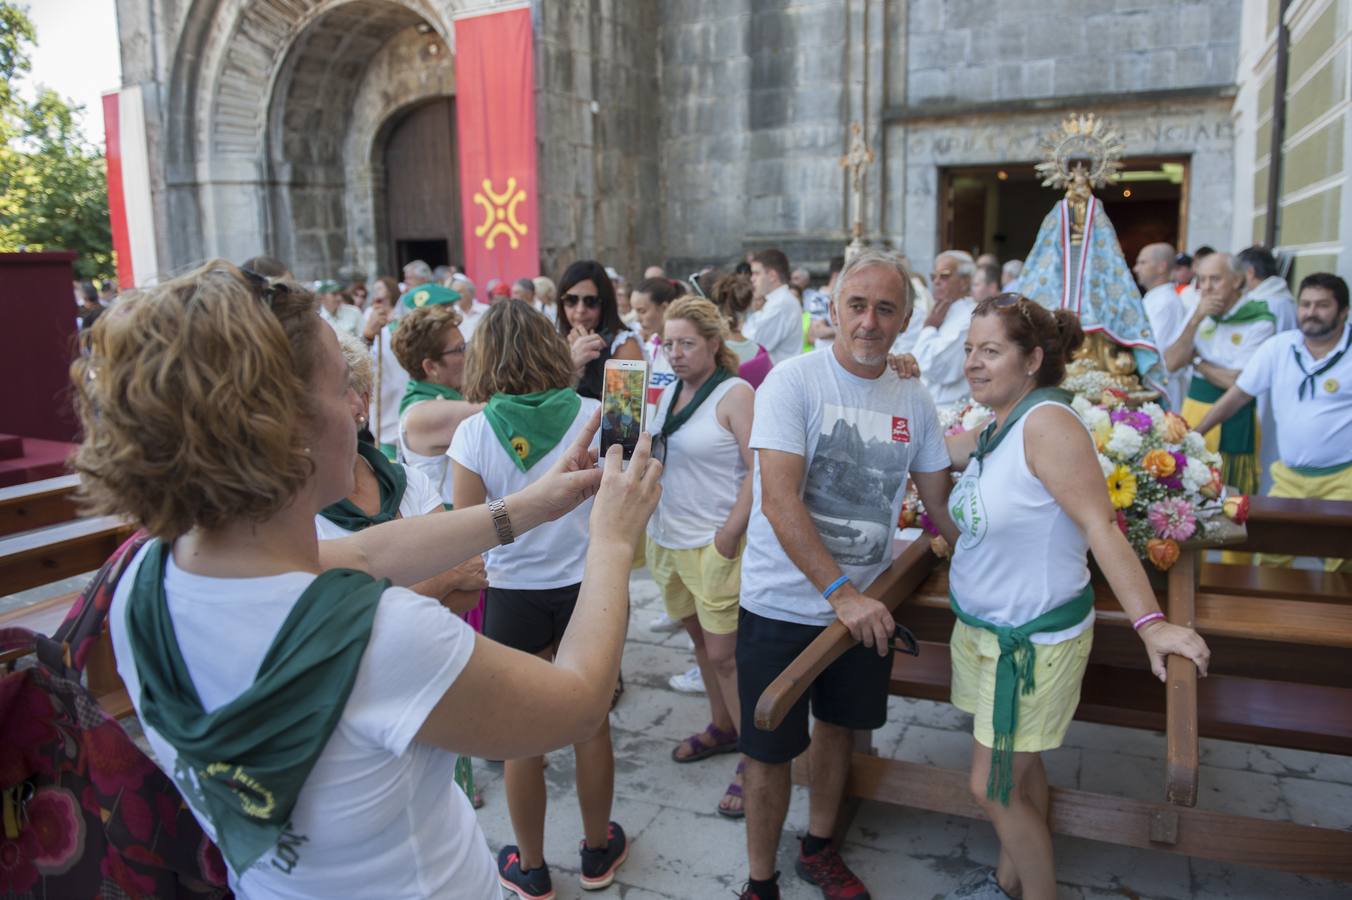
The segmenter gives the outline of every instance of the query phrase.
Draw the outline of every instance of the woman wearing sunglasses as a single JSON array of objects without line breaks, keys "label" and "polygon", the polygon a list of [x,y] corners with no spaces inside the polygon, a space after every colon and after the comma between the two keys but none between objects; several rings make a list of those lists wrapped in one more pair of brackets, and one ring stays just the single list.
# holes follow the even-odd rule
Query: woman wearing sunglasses
[{"label": "woman wearing sunglasses", "polygon": [[950,568],[950,603],[958,619],[951,638],[952,703],[975,716],[970,789],[995,826],[1002,847],[997,870],[977,873],[954,896],[968,898],[1051,900],[1056,896],[1046,774],[1040,753],[1060,746],[1076,708],[1092,640],[1094,598],[1086,557],[1090,550],[1143,641],[1153,672],[1163,681],[1170,653],[1191,659],[1205,676],[1210,652],[1195,631],[1166,622],[1137,557],[1117,525],[1091,435],[1068,404],[1072,395],[1056,387],[1064,378],[1066,362],[1085,339],[1076,314],[1064,309],[1053,313],[1017,294],[1002,294],[976,304],[964,347],[964,369],[973,400],[992,408],[996,418],[980,432],[969,431],[946,439],[954,468],[963,471],[949,498],[949,509],[960,532]]},{"label": "woman wearing sunglasses", "polygon": [[594,260],[581,260],[569,265],[558,282],[557,328],[569,343],[574,367],[580,378],[577,391],[582,397],[600,400],[605,361],[611,358],[641,361],[644,357],[638,335],[625,326],[619,315],[613,284],[602,265]]}]

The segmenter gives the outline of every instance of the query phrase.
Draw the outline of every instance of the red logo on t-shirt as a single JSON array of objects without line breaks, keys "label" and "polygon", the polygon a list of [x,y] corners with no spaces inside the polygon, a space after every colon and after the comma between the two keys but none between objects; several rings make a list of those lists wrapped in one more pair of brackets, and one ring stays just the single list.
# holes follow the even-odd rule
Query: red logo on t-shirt
[{"label": "red logo on t-shirt", "polygon": [[901,417],[892,417],[892,442],[910,443],[909,423],[908,419]]}]

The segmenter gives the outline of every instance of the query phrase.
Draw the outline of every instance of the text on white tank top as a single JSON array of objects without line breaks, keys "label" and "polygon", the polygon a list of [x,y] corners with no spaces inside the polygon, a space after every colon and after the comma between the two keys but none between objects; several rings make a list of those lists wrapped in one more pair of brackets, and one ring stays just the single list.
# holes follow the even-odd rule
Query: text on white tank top
[{"label": "text on white tank top", "polygon": [[[415,453],[409,449],[406,439],[406,415],[419,404],[414,402],[399,418],[398,427],[398,461],[408,467],[419,471],[425,475],[437,489],[445,504],[452,504],[453,485],[450,476],[449,458],[446,453],[429,456]],[[425,400],[420,402],[433,402]]]},{"label": "text on white tank top", "polygon": [[[649,521],[648,534],[658,545],[672,549],[692,549],[708,545],[734,506],[741,483],[747,472],[736,437],[717,420],[717,405],[734,386],[749,384],[740,378],[732,377],[719,384],[682,427],[668,438],[667,456],[662,475],[663,491],[658,506]],[[675,391],[677,381],[665,389],[657,405],[658,413],[649,429],[653,434],[659,433],[669,411]]]},{"label": "text on white tank top", "polygon": [[[1046,402],[1029,409],[1013,426],[997,448],[984,458],[984,465],[971,460],[949,498],[949,509],[962,534],[954,551],[950,572],[950,587],[964,611],[1000,626],[1021,626],[1076,596],[1088,582],[1087,541],[1076,524],[1028,467],[1024,444],[1024,427],[1030,415]],[[1093,611],[1083,621],[1066,630],[1033,635],[1033,643],[1054,644],[1078,635],[1093,625]]]}]

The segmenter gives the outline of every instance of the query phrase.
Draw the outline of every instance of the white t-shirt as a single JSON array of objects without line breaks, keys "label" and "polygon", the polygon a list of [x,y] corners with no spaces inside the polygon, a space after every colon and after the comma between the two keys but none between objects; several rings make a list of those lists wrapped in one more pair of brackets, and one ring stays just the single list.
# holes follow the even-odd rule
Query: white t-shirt
[{"label": "white t-shirt", "polygon": [[476,299],[472,301],[470,309],[466,311],[460,304],[456,304],[456,308],[462,317],[458,328],[465,342],[469,342],[480,321],[490,308],[489,304],[481,302]]},{"label": "white t-shirt", "polygon": [[1316,377],[1312,397],[1308,389],[1303,400],[1298,395],[1305,376],[1296,360],[1297,353],[1306,372],[1313,373],[1348,344],[1350,325],[1345,325],[1336,347],[1320,360],[1313,360],[1299,329],[1282,332],[1259,347],[1236,380],[1236,386],[1255,397],[1270,392],[1272,414],[1275,420],[1280,459],[1289,466],[1322,468],[1352,462],[1352,350],[1345,354],[1332,368]]},{"label": "white t-shirt", "polygon": [[[1190,315],[1175,289],[1174,283],[1169,281],[1148,290],[1143,298],[1143,305],[1155,339],[1157,349],[1162,361],[1166,351],[1183,333]],[[1166,388],[1171,408],[1176,411],[1180,411],[1189,368],[1186,364],[1179,370],[1169,373]]]},{"label": "white t-shirt", "polygon": [[657,406],[664,390],[676,381],[676,376],[663,349],[660,336],[655,335],[643,344],[644,353],[649,365],[648,382],[645,398],[645,411],[646,421],[652,422],[657,414]]},{"label": "white t-shirt", "polygon": [[[568,586],[581,583],[588,542],[588,522],[593,501],[589,499],[562,517],[517,536],[512,544],[495,547],[484,554],[487,579],[491,587],[523,590],[541,590]],[[483,412],[476,413],[460,424],[447,451],[452,460],[481,477],[489,498],[505,497],[530,485],[548,471],[573,442],[600,402],[582,397],[577,415],[565,436],[526,472],[522,472],[498,439]],[[599,430],[592,446],[599,447]]]},{"label": "white t-shirt", "polygon": [[321,305],[318,307],[320,317],[340,334],[346,334],[352,337],[360,337],[365,323],[365,316],[358,307],[345,303],[340,303],[335,312],[331,313]]},{"label": "white t-shirt", "polygon": [[[436,601],[402,588],[389,588],[378,604],[370,637],[342,717],[305,782],[292,815],[292,836],[243,873],[229,872],[230,886],[240,898],[288,900],[317,897],[421,898],[434,897],[479,900],[499,893],[494,861],[467,797],[453,782],[455,754],[412,742],[427,716],[468,663],[476,640],[470,627]],[[204,708],[211,712],[234,699],[249,686],[275,636],[314,574],[302,572],[246,579],[211,578],[185,572],[168,559],[164,584],[175,635]],[[128,593],[146,552],[143,548],[118,584],[108,619],[119,673],[140,716],[141,687],[126,627]],[[172,777],[178,753],[141,717],[156,764]],[[206,832],[214,838],[214,828],[201,810],[191,807]]]},{"label": "white t-shirt", "polygon": [[[427,476],[412,467],[402,467],[407,477],[406,488],[399,507],[400,518],[408,518],[429,513],[440,511],[444,508],[442,500],[435,487]],[[353,533],[320,515],[316,515],[315,520],[317,535],[320,540],[329,540],[345,537]]]},{"label": "white t-shirt", "polygon": [[797,299],[788,286],[780,285],[768,294],[762,309],[749,315],[743,327],[745,337],[752,339],[766,348],[772,360],[776,365],[801,353],[803,342],[802,309]]},{"label": "white t-shirt", "polygon": [[409,380],[409,375],[399,362],[392,349],[393,329],[387,324],[378,335],[372,346],[374,376],[377,380],[372,404],[370,429],[381,445],[396,445],[398,440],[399,407]]},{"label": "white t-shirt", "polygon": [[[858,589],[863,590],[892,562],[892,545],[909,470],[928,472],[947,470],[949,461],[933,400],[918,380],[902,380],[888,368],[878,379],[868,380],[849,373],[835,357],[835,349],[800,356],[775,367],[757,391],[750,447],[800,454],[806,462],[800,494],[827,550]],[[827,625],[837,617],[832,607],[786,555],[762,509],[760,453],[756,454],[753,488],[753,504],[742,571],[741,606],[760,616],[808,625]]]}]

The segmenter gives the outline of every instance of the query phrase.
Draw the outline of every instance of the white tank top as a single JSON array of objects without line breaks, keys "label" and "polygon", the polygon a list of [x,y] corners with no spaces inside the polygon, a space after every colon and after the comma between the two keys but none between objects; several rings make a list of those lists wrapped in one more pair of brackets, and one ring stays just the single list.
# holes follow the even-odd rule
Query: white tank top
[{"label": "white tank top", "polygon": [[[406,466],[422,472],[434,485],[442,498],[444,504],[448,505],[452,503],[453,484],[450,475],[449,456],[444,453],[433,456],[426,456],[415,453],[409,449],[406,440],[406,418],[408,413],[419,404],[415,402],[399,416],[397,441],[398,451],[398,461]],[[418,402],[431,402],[426,400]]]},{"label": "white tank top", "polygon": [[[1079,528],[1029,469],[1024,448],[1024,427],[1030,414],[1047,402],[1037,404],[1019,419],[995,450],[986,456],[982,465],[972,460],[949,497],[950,512],[961,533],[950,567],[950,588],[964,611],[1000,626],[1020,626],[1075,597],[1089,581],[1087,562],[1088,543]],[[1093,625],[1093,611],[1083,621],[1066,630],[1033,635],[1033,643],[1054,644],[1078,635]]]},{"label": "white tank top", "polygon": [[[708,545],[731,511],[746,471],[735,436],[718,422],[716,411],[719,403],[735,385],[751,386],[740,378],[732,377],[719,384],[685,424],[669,438],[662,479],[663,489],[659,503],[648,523],[648,534],[656,544],[671,549],[692,549]],[[675,390],[676,382],[664,390],[657,406],[658,412],[648,430],[658,434],[670,408]]]}]

